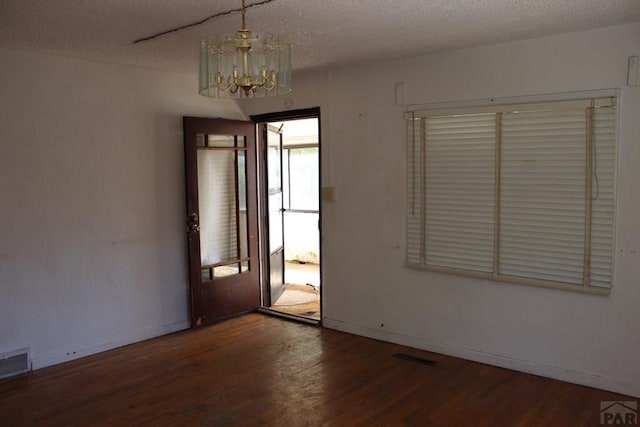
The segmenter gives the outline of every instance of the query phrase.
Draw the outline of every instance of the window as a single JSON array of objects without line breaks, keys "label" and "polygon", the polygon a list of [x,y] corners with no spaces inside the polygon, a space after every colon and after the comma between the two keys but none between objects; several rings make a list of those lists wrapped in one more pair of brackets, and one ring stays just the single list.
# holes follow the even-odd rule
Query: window
[{"label": "window", "polygon": [[319,149],[317,145],[313,146],[295,146],[289,147],[285,145],[283,148],[284,152],[285,190],[285,208],[291,211],[310,212],[317,213],[319,209],[319,167],[318,163],[319,155]]},{"label": "window", "polygon": [[615,194],[616,120],[615,97],[447,110],[411,111],[408,118],[408,153],[407,266],[476,276],[501,281],[607,294],[612,284]]}]

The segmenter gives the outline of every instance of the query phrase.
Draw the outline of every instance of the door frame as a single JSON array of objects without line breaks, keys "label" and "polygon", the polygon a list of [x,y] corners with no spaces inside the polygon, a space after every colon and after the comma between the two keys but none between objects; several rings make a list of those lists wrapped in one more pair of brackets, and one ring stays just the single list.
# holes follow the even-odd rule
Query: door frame
[{"label": "door frame", "polygon": [[319,185],[318,192],[319,222],[318,226],[320,258],[320,323],[322,322],[324,306],[323,300],[324,287],[322,281],[324,260],[322,236],[322,219],[323,215],[322,196],[322,123],[320,107],[310,108],[254,115],[249,116],[251,121],[255,124],[258,156],[258,166],[257,175],[261,178],[258,183],[258,209],[259,215],[260,257],[261,270],[260,275],[260,282],[263,307],[269,307],[265,304],[270,303],[269,274],[269,249],[266,237],[266,198],[268,191],[265,185],[264,168],[266,161],[264,148],[266,143],[259,131],[260,123],[316,118],[318,122],[318,157]]},{"label": "door frame", "polygon": [[[269,292],[264,294],[262,304],[271,307],[275,300],[281,295],[284,290],[284,275],[285,269],[284,250],[285,246],[284,229],[284,213],[283,206],[284,202],[283,157],[283,136],[280,130],[275,130],[273,126],[267,122],[261,122],[257,124],[258,135],[257,139],[265,144],[258,144],[263,151],[261,159],[263,168],[262,176],[264,185],[263,189],[264,193],[259,192],[260,202],[264,209],[264,220],[258,224],[264,228],[262,228],[261,240],[265,243],[263,244],[265,257],[261,264],[264,269],[268,284]],[[269,180],[269,132],[277,133],[279,139],[278,144],[278,148],[280,164],[280,181],[279,185],[281,197],[280,201],[282,244],[280,248],[274,254],[271,247],[272,232],[271,225],[271,214],[273,210],[269,200],[272,195]],[[282,276],[282,283],[278,283],[280,288],[275,292],[272,286],[274,278],[279,272],[273,268],[276,261],[279,262],[279,266],[274,266],[280,268]]]}]

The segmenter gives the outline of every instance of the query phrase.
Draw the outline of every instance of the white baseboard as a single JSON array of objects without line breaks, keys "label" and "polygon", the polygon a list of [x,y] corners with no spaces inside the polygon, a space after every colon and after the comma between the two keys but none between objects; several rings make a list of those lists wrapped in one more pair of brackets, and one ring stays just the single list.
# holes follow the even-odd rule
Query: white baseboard
[{"label": "white baseboard", "polygon": [[640,384],[634,384],[622,379],[605,377],[600,375],[587,373],[559,367],[545,365],[530,361],[516,359],[506,356],[498,355],[458,346],[426,340],[419,338],[345,322],[325,317],[321,325],[327,328],[419,349],[469,360],[550,378],[623,394],[640,398]]},{"label": "white baseboard", "polygon": [[62,353],[57,353],[35,358],[32,359],[32,369],[35,370],[62,363],[127,345],[186,329],[190,326],[188,321],[181,321],[174,323],[146,329],[127,334],[123,334],[122,336],[108,342],[91,345],[85,348]]}]

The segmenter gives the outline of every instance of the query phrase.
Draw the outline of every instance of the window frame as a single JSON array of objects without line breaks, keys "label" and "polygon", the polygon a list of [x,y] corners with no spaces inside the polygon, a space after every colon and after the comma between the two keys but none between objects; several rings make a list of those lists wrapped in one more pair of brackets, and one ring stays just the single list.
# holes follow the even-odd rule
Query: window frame
[{"label": "window frame", "polygon": [[[548,288],[598,295],[609,295],[615,283],[615,252],[617,205],[617,194],[619,143],[619,104],[620,96],[618,89],[607,90],[485,100],[447,103],[414,105],[409,107],[405,116],[407,123],[407,210],[405,236],[405,266],[410,268],[484,279],[499,282]],[[499,210],[500,181],[501,169],[500,157],[501,129],[497,119],[502,113],[514,111],[514,109],[538,109],[548,104],[554,106],[561,104],[570,105],[574,103],[582,108],[585,102],[593,100],[592,106],[600,106],[603,99],[610,99],[614,108],[613,129],[613,140],[612,201],[610,275],[610,282],[608,286],[591,286],[588,280],[583,280],[581,284],[575,284],[502,274],[496,266],[500,262],[499,253],[499,233],[495,232],[500,225]],[[410,219],[412,206],[421,203],[421,215],[426,216],[425,204],[426,192],[423,181],[419,199],[415,197],[416,177],[415,139],[418,132],[423,139],[417,144],[422,144],[421,150],[426,150],[426,144],[423,119],[459,115],[483,114],[496,113],[496,137],[494,148],[496,158],[494,199],[496,199],[496,211],[494,211],[494,260],[492,273],[426,264],[426,259],[421,259],[419,263],[409,261],[410,241],[416,237],[410,235],[411,231]],[[589,201],[585,203],[585,216],[590,217],[594,209]],[[425,230],[423,226],[418,235],[421,245],[425,245]],[[419,174],[424,174],[425,164],[423,159],[418,159]],[[591,245],[590,238],[594,230],[590,229],[585,235],[585,245]],[[591,146],[592,132],[587,132],[587,151]],[[585,182],[592,181],[585,168]],[[586,268],[590,268],[590,261],[585,258]],[[589,157],[593,154],[587,154],[586,164],[589,165]],[[591,125],[587,116],[586,125]],[[591,184],[584,184],[588,189]]]}]

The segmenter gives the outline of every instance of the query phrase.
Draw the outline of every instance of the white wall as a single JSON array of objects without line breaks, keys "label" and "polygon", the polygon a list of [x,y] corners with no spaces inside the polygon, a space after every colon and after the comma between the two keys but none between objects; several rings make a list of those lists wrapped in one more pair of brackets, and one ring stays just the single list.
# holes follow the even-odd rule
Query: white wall
[{"label": "white wall", "polygon": [[186,265],[182,115],[239,118],[244,117],[233,101],[216,101],[198,96],[194,78],[152,71],[0,50],[0,353],[29,346],[36,368],[188,327],[188,289]]},{"label": "white wall", "polygon": [[315,213],[302,213],[286,211],[284,214],[284,240],[285,244],[284,253],[285,260],[290,261],[299,261],[318,264],[320,261],[320,242],[318,228],[319,215]]},{"label": "white wall", "polygon": [[[336,186],[337,202],[323,202],[323,281],[325,326],[516,369],[640,396],[640,199],[637,187],[640,180],[640,87],[626,87],[627,57],[640,54],[640,23],[584,32],[337,69],[294,76],[293,109],[320,105],[322,117],[322,186]],[[406,105],[620,88],[620,147],[615,269],[617,278],[610,296],[606,297],[499,283],[404,268],[405,186],[405,124],[402,117],[405,107],[394,105],[394,82],[404,82]],[[249,114],[286,110],[282,98],[244,102],[243,109]]]}]

